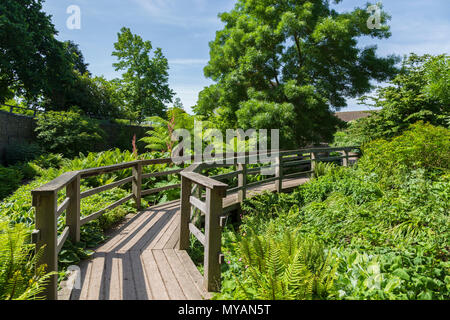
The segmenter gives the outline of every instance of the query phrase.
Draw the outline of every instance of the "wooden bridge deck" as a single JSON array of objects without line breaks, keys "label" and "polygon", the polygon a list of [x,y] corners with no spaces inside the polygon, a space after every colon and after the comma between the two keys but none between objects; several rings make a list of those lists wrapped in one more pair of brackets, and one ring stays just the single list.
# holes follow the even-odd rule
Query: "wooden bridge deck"
[{"label": "wooden bridge deck", "polygon": [[[70,299],[74,300],[194,300],[209,299],[212,295],[203,288],[203,277],[194,264],[186,251],[177,250],[179,240],[180,206],[179,200],[153,207],[134,216],[112,233],[108,241],[96,249],[92,259],[82,262],[80,266],[81,272],[81,289],[73,289]],[[261,185],[247,190],[249,196],[265,191],[275,191],[274,183]],[[306,178],[283,180],[283,189],[290,189],[306,182]],[[237,203],[237,194],[232,194],[223,199],[224,209]]]}]

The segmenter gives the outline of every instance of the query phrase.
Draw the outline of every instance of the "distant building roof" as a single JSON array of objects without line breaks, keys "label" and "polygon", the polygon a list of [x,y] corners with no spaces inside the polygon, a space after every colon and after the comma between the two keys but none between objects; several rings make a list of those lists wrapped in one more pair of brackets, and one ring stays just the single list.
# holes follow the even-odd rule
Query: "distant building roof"
[{"label": "distant building roof", "polygon": [[336,117],[337,117],[343,121],[348,122],[362,118],[365,118],[370,116],[371,112],[369,111],[352,111],[348,112],[337,112],[335,113]]}]

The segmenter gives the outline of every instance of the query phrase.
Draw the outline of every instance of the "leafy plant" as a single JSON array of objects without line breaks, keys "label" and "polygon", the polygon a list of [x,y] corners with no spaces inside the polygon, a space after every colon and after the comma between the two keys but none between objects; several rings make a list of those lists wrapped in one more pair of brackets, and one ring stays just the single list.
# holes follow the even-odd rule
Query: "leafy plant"
[{"label": "leafy plant", "polygon": [[38,144],[34,143],[20,143],[8,145],[5,151],[5,160],[8,165],[13,165],[20,162],[25,162],[30,161],[34,159],[42,154],[42,149]]},{"label": "leafy plant", "polygon": [[16,170],[13,168],[6,168],[2,166],[0,166],[0,200],[1,200],[7,196],[17,188],[19,184],[23,177],[22,173],[20,171]]},{"label": "leafy plant", "polygon": [[82,152],[94,151],[95,144],[101,141],[104,133],[100,128],[97,122],[87,118],[83,118],[79,113],[73,112],[49,112],[38,117],[36,130],[39,143],[46,152],[55,153],[60,153],[68,157],[72,157]]},{"label": "leafy plant", "polygon": [[[450,177],[448,167],[448,129],[421,123],[415,125],[393,140],[379,140],[367,144],[362,158],[355,168],[333,168],[288,194],[277,194],[265,193],[244,201],[242,224],[226,228],[222,238],[222,250],[228,260],[222,270],[222,292],[217,295],[216,299],[287,299],[291,298],[340,299],[390,299],[414,300],[429,299],[446,300],[450,298],[449,230],[450,194]],[[326,257],[331,256],[333,262],[324,274],[329,281],[320,281],[316,291],[308,289],[314,272],[321,269],[308,267],[309,273],[294,264],[295,253],[306,254],[312,247],[310,257],[320,257],[321,260],[302,258],[302,267],[309,265],[320,266]],[[292,295],[287,277],[287,269],[292,271],[295,286],[297,294]],[[317,243],[310,246],[301,239]]]},{"label": "leafy plant", "polygon": [[29,229],[21,224],[12,225],[7,221],[3,219],[0,222],[0,300],[32,300],[41,298],[44,287],[52,273],[45,273],[45,266],[38,266],[37,262],[42,254],[44,248],[34,256],[34,245],[28,244],[29,234]]}]

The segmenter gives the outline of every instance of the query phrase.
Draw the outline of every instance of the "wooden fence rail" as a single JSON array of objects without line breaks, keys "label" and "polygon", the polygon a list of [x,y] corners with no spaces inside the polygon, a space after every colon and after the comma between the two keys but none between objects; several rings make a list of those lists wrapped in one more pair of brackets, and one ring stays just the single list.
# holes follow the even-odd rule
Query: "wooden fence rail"
[{"label": "wooden fence rail", "polygon": [[[250,188],[274,182],[276,192],[282,192],[284,179],[305,175],[310,177],[314,175],[316,163],[323,161],[340,161],[343,166],[350,166],[350,157],[357,159],[359,154],[350,155],[351,151],[360,147],[348,147],[346,148],[326,148],[304,149],[294,151],[272,152],[270,158],[276,160],[267,166],[267,160],[258,160],[253,163],[249,163],[256,158],[252,155],[238,156],[223,159],[218,162],[223,164],[205,162],[194,164],[180,173],[182,177],[181,190],[180,241],[180,250],[187,250],[189,246],[189,240],[190,234],[196,237],[204,247],[204,287],[211,292],[220,292],[221,266],[225,259],[221,251],[221,234],[230,213],[234,209],[238,209],[247,196],[247,192]],[[235,166],[236,171],[209,177],[201,173],[208,169],[229,166]],[[273,176],[257,182],[248,183],[247,179],[249,175],[261,174],[263,169],[268,169],[273,167]],[[238,201],[236,206],[224,209],[223,200],[226,196],[237,192]],[[201,215],[205,215],[204,232],[192,220],[194,210],[200,211]],[[238,176],[238,187],[231,187],[222,181]],[[201,187],[206,189],[206,196],[202,199]],[[250,168],[248,166],[262,164],[262,167]],[[333,152],[340,153],[340,156],[329,156]],[[295,171],[285,174],[286,170]]]},{"label": "wooden fence rail", "polygon": [[[224,262],[221,252],[221,234],[229,213],[223,209],[223,200],[227,194],[237,192],[238,206],[246,199],[248,188],[274,181],[277,191],[282,192],[282,179],[296,175],[311,175],[314,171],[315,163],[322,160],[342,160],[342,165],[349,165],[350,152],[358,147],[334,148],[304,149],[294,151],[272,152],[271,156],[276,157],[274,177],[248,184],[248,176],[260,173],[262,169],[267,169],[271,166],[249,168],[250,160],[255,158],[255,154],[223,156],[224,164],[210,162],[196,163],[185,169],[181,169],[143,174],[143,168],[150,165],[171,164],[172,159],[141,160],[109,166],[65,173],[52,181],[32,191],[32,203],[35,208],[35,228],[32,238],[37,250],[46,247],[39,263],[47,265],[47,271],[58,271],[57,257],[67,239],[75,243],[80,241],[80,227],[85,224],[100,217],[106,212],[113,209],[130,200],[134,200],[136,207],[141,210],[141,197],[171,189],[181,188],[179,250],[188,250],[190,233],[194,235],[204,247],[204,286],[209,291],[220,291],[220,264]],[[131,182],[131,193],[122,199],[97,212],[82,218],[80,214],[81,200],[107,190],[119,187]],[[81,180],[126,169],[132,169],[131,176],[113,183],[81,192],[80,188]],[[142,191],[142,180],[154,177],[161,177],[175,174],[181,174],[181,183]],[[206,169],[230,166],[236,167],[234,172],[209,177],[201,173]],[[53,275],[46,288],[45,295],[47,299],[57,300],[57,275]],[[196,209],[204,218],[204,234],[191,220]],[[65,212],[65,225],[62,233],[58,237],[57,218]],[[221,181],[237,177],[238,187],[232,187]],[[58,192],[66,189],[66,197],[58,206]],[[342,156],[330,157],[329,152],[340,152]],[[264,164],[257,154],[258,164]],[[296,171],[285,174],[285,170]]]},{"label": "wooden fence rail", "polygon": [[[36,245],[36,251],[45,246],[44,253],[38,264],[45,264],[49,272],[58,270],[57,256],[68,238],[75,243],[80,242],[80,227],[85,224],[98,218],[105,213],[131,200],[135,201],[137,209],[141,209],[141,200],[142,196],[180,187],[180,185],[171,185],[161,188],[142,190],[142,181],[155,176],[161,177],[171,175],[181,170],[174,170],[142,175],[142,168],[149,165],[166,164],[172,164],[172,159],[155,159],[153,160],[142,160],[109,166],[65,173],[54,180],[32,191],[32,203],[35,208],[35,228],[32,238]],[[81,200],[107,190],[119,187],[131,182],[132,186],[132,193],[101,210],[86,217],[80,218],[80,208]],[[132,175],[122,180],[83,192],[80,192],[81,179],[98,176],[104,174],[123,170],[132,168]],[[57,300],[57,275],[53,275],[46,289],[45,294],[48,300]],[[57,218],[65,212],[66,225],[62,234],[58,238],[57,225]],[[66,197],[58,207],[58,192],[66,188]]]}]

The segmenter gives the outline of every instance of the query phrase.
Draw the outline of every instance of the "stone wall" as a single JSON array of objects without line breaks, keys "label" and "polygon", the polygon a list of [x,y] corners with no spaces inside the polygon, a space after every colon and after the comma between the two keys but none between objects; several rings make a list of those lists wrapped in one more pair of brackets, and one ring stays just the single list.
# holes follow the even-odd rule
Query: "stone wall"
[{"label": "stone wall", "polygon": [[32,142],[36,140],[36,136],[34,132],[35,122],[33,118],[27,116],[14,114],[3,111],[0,110],[0,162],[4,164],[5,156],[5,152],[7,147],[11,145],[24,143],[28,143]]},{"label": "stone wall", "polygon": [[[27,116],[9,113],[0,110],[0,163],[5,164],[6,147],[16,144],[29,143],[36,142],[36,135],[34,131],[36,126],[36,122],[34,118]],[[135,133],[138,140],[143,137],[144,137],[149,128],[126,125],[120,125],[113,123],[100,123],[100,126],[106,134],[106,139],[101,143],[95,146],[92,146],[92,151],[102,151],[116,148],[132,150],[132,140]],[[143,151],[144,145],[138,142],[138,147],[140,151]]]}]

